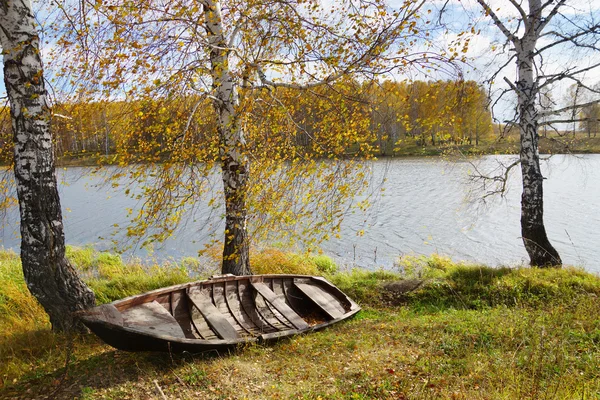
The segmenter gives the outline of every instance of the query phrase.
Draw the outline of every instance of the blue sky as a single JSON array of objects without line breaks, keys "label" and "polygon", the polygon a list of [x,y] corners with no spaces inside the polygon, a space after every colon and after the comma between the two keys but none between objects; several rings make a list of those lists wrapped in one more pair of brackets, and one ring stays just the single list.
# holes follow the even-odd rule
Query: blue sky
[{"label": "blue sky", "polygon": [[[431,30],[431,47],[427,47],[424,43],[414,48],[415,52],[429,50],[440,51],[455,48],[457,40],[470,39],[467,54],[468,62],[460,65],[465,78],[483,82],[506,61],[510,53],[504,48],[505,39],[498,29],[491,23],[491,19],[483,14],[482,9],[475,0],[433,0],[425,3],[422,9],[422,21],[432,20],[427,26],[431,29],[443,8],[441,19],[444,25]],[[567,46],[557,46],[544,57],[545,70],[554,73],[568,68],[577,69],[600,62],[600,54],[586,49],[574,49]],[[586,23],[600,20],[600,1],[576,0],[568,0],[563,10],[555,19],[554,29],[565,29],[571,22]],[[493,0],[488,2],[490,6],[510,29],[517,29],[518,13],[509,0]],[[490,87],[492,95],[496,96],[507,87],[504,77],[514,82],[516,75],[515,63],[506,66]],[[506,100],[498,103],[494,115],[501,121],[512,119],[515,100],[514,96],[506,96]],[[574,82],[569,81],[553,85],[552,96],[559,106],[565,105],[567,88]],[[398,79],[448,79],[453,77],[446,74],[432,74],[412,73],[392,76]],[[49,27],[48,11],[42,11],[49,5],[37,2],[33,5],[37,13],[36,17],[44,27]],[[600,82],[600,67],[581,76],[582,81],[590,85]],[[460,36],[460,32],[469,31],[472,25],[475,29],[475,34],[470,33]],[[43,44],[43,54],[49,54],[49,44]],[[5,96],[3,82],[0,85],[0,95]],[[547,44],[547,38],[542,38],[539,45]],[[392,7],[396,0],[391,0]],[[52,71],[47,71],[48,76]]]}]

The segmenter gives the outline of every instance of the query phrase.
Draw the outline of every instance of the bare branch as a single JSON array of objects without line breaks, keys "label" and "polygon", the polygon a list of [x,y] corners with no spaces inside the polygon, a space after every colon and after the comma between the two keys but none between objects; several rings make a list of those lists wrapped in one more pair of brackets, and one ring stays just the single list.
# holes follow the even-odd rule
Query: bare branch
[{"label": "bare branch", "polygon": [[481,198],[481,201],[485,201],[489,197],[498,195],[503,196],[506,194],[509,177],[511,170],[522,163],[519,158],[507,165],[500,160],[497,161],[499,165],[496,171],[500,170],[499,173],[490,175],[483,172],[472,162],[470,163],[476,173],[470,175],[470,179],[475,182],[481,182],[481,188],[484,192]]},{"label": "bare branch", "polygon": [[518,92],[518,88],[506,77],[504,77],[504,81],[510,86],[513,91]]},{"label": "bare branch", "polygon": [[[535,30],[536,32],[536,36],[540,37],[539,36],[548,23],[555,17],[559,10],[566,2],[566,0],[560,0],[555,6],[545,19],[542,19],[541,22]],[[549,4],[547,2],[544,6],[544,7]],[[541,13],[543,8],[538,11]]]},{"label": "bare branch", "polygon": [[571,110],[583,108],[591,105],[598,104],[600,103],[600,99],[599,99],[585,103],[572,105],[570,106],[564,107],[560,109],[544,112],[537,114],[541,117],[543,117],[551,115],[557,115],[563,112]]},{"label": "bare branch", "polygon": [[525,25],[525,28],[528,29],[529,23],[528,18],[526,13],[519,3],[516,2],[518,1],[513,0],[509,0],[511,4],[515,7],[521,16],[521,18]]},{"label": "bare branch", "polygon": [[543,88],[561,80],[565,79],[569,79],[575,81],[578,85],[578,86],[586,89],[594,93],[600,93],[600,90],[593,88],[588,85],[584,84],[580,79],[574,77],[574,76],[593,69],[600,66],[600,63],[588,67],[577,71],[571,71],[567,70],[559,74],[547,75],[542,75],[538,76],[537,80],[543,79],[547,79],[542,85],[538,85],[539,89],[543,89]]},{"label": "bare branch", "polygon": [[515,44],[519,39],[512,33],[510,31],[502,22],[499,18],[484,0],[476,0],[484,9],[487,14],[491,17],[495,24],[509,40]]},{"label": "bare branch", "polygon": [[572,118],[570,119],[554,120],[548,121],[544,121],[539,123],[539,126],[541,126],[557,124],[567,123],[580,122],[588,121],[594,119],[586,118],[578,118],[574,119]]},{"label": "bare branch", "polygon": [[600,33],[600,25],[597,24],[583,31],[577,33],[570,36],[565,36],[557,31],[551,31],[539,36],[542,37],[553,35],[561,39],[557,40],[537,50],[535,54],[538,55],[547,50],[555,46],[568,42],[572,43],[578,47],[585,47],[590,48],[596,50],[600,50],[597,46],[586,45],[582,44],[576,42],[576,39],[589,35],[596,35]]}]

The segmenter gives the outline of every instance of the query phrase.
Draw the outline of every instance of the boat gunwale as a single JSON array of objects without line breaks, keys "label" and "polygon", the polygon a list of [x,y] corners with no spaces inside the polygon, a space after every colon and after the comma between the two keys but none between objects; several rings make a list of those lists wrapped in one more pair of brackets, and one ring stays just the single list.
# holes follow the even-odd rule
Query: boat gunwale
[{"label": "boat gunwale", "polygon": [[[76,312],[77,317],[90,324],[101,326],[105,329],[125,332],[155,340],[185,345],[195,345],[200,347],[223,346],[232,346],[245,343],[259,343],[293,336],[322,329],[335,324],[351,317],[360,311],[361,307],[338,288],[323,277],[307,275],[287,274],[270,274],[266,275],[218,276],[203,280],[191,282],[160,288],[147,292],[130,296],[86,310]],[[130,305],[138,300],[145,299],[140,304],[153,301],[161,295],[207,284],[242,281],[255,282],[263,282],[267,279],[309,279],[328,286],[322,290],[331,290],[336,294],[340,296],[340,300],[346,302],[350,309],[339,317],[302,329],[291,329],[254,336],[246,336],[235,339],[214,339],[186,338],[164,335],[140,330],[133,326],[126,326],[99,318],[95,315],[93,310],[104,305],[111,305],[121,312],[121,308],[125,310],[135,306],[138,304]]]},{"label": "boat gunwale", "polygon": [[[267,333],[253,337],[243,337],[236,339],[227,340],[221,339],[213,339],[209,340],[203,339],[179,338],[174,336],[170,336],[152,333],[127,326],[120,325],[107,321],[86,316],[80,317],[93,324],[102,325],[107,328],[113,330],[120,330],[154,339],[162,340],[168,342],[183,344],[215,346],[226,345],[234,345],[238,344],[259,342],[288,337],[319,330],[335,324],[352,316],[359,312],[362,308],[358,307],[343,315],[342,317],[324,322],[301,330],[297,329],[291,329],[283,331]],[[283,333],[283,335],[275,336],[279,333]]]},{"label": "boat gunwale", "polygon": [[[206,283],[217,283],[225,281],[234,281],[247,280],[252,282],[254,278],[257,282],[267,278],[309,278],[326,284],[350,303],[351,309],[358,305],[337,287],[324,278],[319,276],[288,274],[268,274],[266,275],[253,275],[231,276],[219,276],[203,280],[184,283],[156,289],[139,294],[130,296],[107,303],[116,307],[120,310],[117,306],[126,306],[134,300],[154,296],[154,299],[160,295],[184,289]],[[87,317],[95,307],[89,308],[91,309],[79,311],[75,313],[79,318]]]}]

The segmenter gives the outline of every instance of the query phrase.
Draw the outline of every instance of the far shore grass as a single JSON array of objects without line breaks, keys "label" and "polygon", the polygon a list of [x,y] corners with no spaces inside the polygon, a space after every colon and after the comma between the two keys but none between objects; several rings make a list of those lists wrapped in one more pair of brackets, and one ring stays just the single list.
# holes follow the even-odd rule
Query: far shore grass
[{"label": "far shore grass", "polygon": [[[478,145],[474,143],[468,144],[455,144],[451,143],[439,145],[431,145],[428,141],[425,145],[421,145],[419,140],[415,138],[404,139],[397,143],[392,153],[377,154],[378,157],[408,157],[431,156],[472,156],[502,154],[519,154],[518,136],[512,135],[504,138],[496,139],[485,138]],[[580,133],[575,137],[569,134],[541,136],[539,141],[540,153],[545,154],[600,154],[600,137],[588,137]],[[86,166],[91,167],[101,165],[110,165],[117,162],[117,158],[114,154],[108,155],[86,152],[57,157],[57,166],[64,167]]]},{"label": "far shore grass", "polygon": [[[320,332],[294,337],[274,344],[244,346],[225,354],[187,354],[127,353],[111,348],[92,335],[52,334],[44,312],[26,289],[18,256],[8,250],[0,253],[0,398],[115,399],[523,399],[600,399],[600,277],[569,266],[561,269],[500,268],[454,263],[442,256],[402,258],[394,270],[345,270],[324,256],[285,253],[274,248],[252,255],[255,273],[296,273],[325,276],[364,308],[355,318]],[[121,297],[214,274],[214,265],[202,265],[195,258],[158,266],[124,263],[118,255],[97,252],[89,248],[69,248],[67,255],[103,304]],[[400,281],[419,288],[406,294],[393,289]]]}]

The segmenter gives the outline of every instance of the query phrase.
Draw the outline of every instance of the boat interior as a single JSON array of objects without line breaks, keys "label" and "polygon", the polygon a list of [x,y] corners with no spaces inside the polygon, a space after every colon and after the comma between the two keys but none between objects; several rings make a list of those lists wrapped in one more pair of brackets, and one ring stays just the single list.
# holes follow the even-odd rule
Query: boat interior
[{"label": "boat interior", "polygon": [[256,337],[269,338],[283,336],[310,329],[321,324],[340,319],[356,306],[339,290],[320,278],[291,276],[250,276],[221,278],[168,288],[129,298],[104,306],[98,318],[111,323],[160,336],[204,340],[223,340],[235,342]]}]

